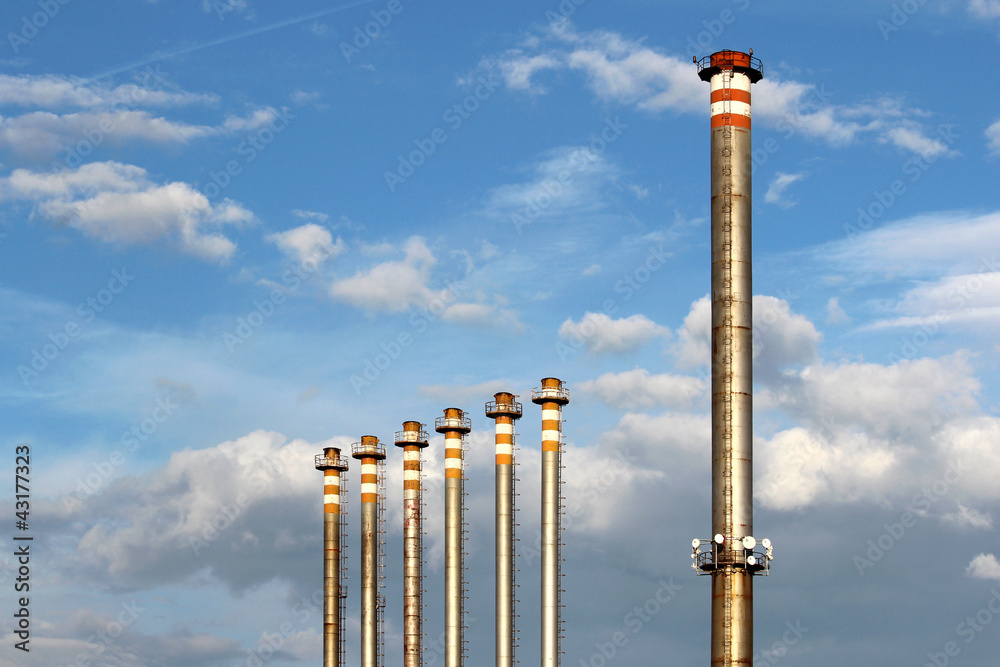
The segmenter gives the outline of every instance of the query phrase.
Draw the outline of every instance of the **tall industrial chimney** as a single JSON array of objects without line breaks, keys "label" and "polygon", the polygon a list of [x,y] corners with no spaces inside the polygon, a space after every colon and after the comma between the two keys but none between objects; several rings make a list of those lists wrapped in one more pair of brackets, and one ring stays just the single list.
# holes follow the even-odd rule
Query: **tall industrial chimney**
[{"label": "tall industrial chimney", "polygon": [[464,571],[464,469],[463,464],[464,436],[471,431],[471,421],[460,408],[446,408],[443,416],[435,419],[435,430],[445,435],[445,637],[445,667],[461,667],[464,659],[464,598],[465,594]]},{"label": "tall industrial chimney", "polygon": [[422,522],[421,449],[428,447],[428,438],[423,424],[416,421],[405,421],[403,425],[403,430],[395,434],[395,445],[403,448],[403,506],[404,533],[403,538],[403,647],[404,667],[420,667],[422,655],[422,539],[423,535]]},{"label": "tall industrial chimney", "polygon": [[495,605],[496,667],[513,667],[514,661],[514,494],[514,421],[522,417],[522,406],[511,393],[501,392],[495,394],[494,400],[485,405],[486,417],[495,419],[495,455],[496,567],[496,600]]},{"label": "tall industrial chimney", "polygon": [[341,586],[344,573],[342,551],[345,546],[342,539],[341,502],[342,475],[348,468],[347,460],[341,457],[338,448],[325,448],[323,454],[315,456],[315,468],[324,472],[324,616],[323,639],[323,667],[342,667],[344,655],[343,630],[343,602],[347,588]]},{"label": "tall industrial chimney", "polygon": [[382,667],[382,614],[384,602],[381,592],[381,578],[382,532],[381,528],[383,487],[384,478],[380,468],[386,456],[384,447],[375,436],[362,436],[361,442],[352,444],[352,457],[361,461],[361,527],[362,531],[361,580],[361,667]]},{"label": "tall industrial chimney", "polygon": [[558,667],[560,663],[561,616],[561,512],[562,508],[561,479],[561,443],[562,407],[569,402],[569,391],[563,387],[563,383],[555,378],[543,378],[541,387],[532,390],[532,402],[542,406],[542,442],[541,521],[541,667]]},{"label": "tall industrial chimney", "polygon": [[700,78],[711,84],[711,270],[712,324],[712,540],[694,540],[692,544],[695,571],[712,576],[711,666],[730,667],[749,665],[753,662],[753,574],[767,574],[771,555],[769,540],[760,542],[767,552],[754,552],[752,505],[752,348],[751,211],[751,84],[763,78],[761,63],[749,53],[723,50],[696,62]]}]

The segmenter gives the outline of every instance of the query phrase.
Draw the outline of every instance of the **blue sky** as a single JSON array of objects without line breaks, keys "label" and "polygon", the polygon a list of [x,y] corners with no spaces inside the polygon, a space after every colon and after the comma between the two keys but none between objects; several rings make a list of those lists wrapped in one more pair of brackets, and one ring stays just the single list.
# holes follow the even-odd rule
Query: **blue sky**
[{"label": "blue sky", "polygon": [[[772,577],[757,580],[756,664],[925,664],[948,651],[949,664],[994,665],[1000,581],[996,524],[1000,467],[996,325],[1000,315],[1000,204],[996,195],[1000,109],[988,83],[1000,36],[1000,3],[994,0],[889,3],[853,0],[822,8],[786,1],[505,3],[495,7],[391,1],[266,3],[261,0],[66,2],[5,2],[0,57],[0,375],[5,451],[31,444],[33,486],[32,652],[14,651],[11,622],[3,621],[2,665],[175,665],[320,664],[320,616],[308,601],[321,583],[321,480],[310,459],[325,446],[347,446],[369,432],[388,442],[403,420],[431,421],[452,404],[470,412],[469,665],[492,662],[492,425],[482,405],[501,389],[527,397],[543,376],[559,376],[573,394],[565,413],[567,488],[565,665],[701,663],[708,657],[709,586],[688,569],[690,539],[709,533],[708,257],[708,91],[690,60],[723,48],[754,49],[766,76],[753,90],[756,526],[776,547]],[[537,655],[539,411],[530,403],[520,424],[520,660],[530,665]],[[434,643],[442,627],[442,440],[428,448],[428,665],[444,660]],[[387,661],[401,657],[401,457],[389,456]],[[637,624],[631,611],[653,599],[663,583],[672,584],[670,602]],[[357,597],[350,598],[348,663],[357,664]],[[629,639],[610,659],[600,653],[618,630]],[[6,556],[0,578],[10,587],[12,559]]]}]

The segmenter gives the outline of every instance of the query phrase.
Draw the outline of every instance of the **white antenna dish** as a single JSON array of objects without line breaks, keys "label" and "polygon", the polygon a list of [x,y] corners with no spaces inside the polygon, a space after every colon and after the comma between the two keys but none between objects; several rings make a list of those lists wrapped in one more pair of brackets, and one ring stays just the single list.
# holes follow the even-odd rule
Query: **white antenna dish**
[{"label": "white antenna dish", "polygon": [[771,542],[768,538],[764,538],[763,540],[762,538],[761,545],[766,549],[770,549],[771,547]]},{"label": "white antenna dish", "polygon": [[750,536],[745,536],[742,540],[742,544],[745,549],[753,549],[756,545],[756,541],[754,537]]},{"label": "white antenna dish", "polygon": [[720,545],[724,543],[725,539],[723,535],[721,534],[716,534],[714,537],[714,542]]},{"label": "white antenna dish", "polygon": [[753,566],[756,565],[757,561],[756,557],[751,555],[752,556],[747,557],[746,561],[749,566]]},{"label": "white antenna dish", "polygon": [[692,549],[696,549],[700,547],[701,540],[698,538],[696,538],[692,540]]}]

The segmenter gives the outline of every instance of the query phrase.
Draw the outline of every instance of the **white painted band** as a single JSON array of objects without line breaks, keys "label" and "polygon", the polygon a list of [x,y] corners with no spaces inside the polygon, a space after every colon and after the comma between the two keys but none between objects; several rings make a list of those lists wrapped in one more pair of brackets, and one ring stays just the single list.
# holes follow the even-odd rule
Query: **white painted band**
[{"label": "white painted band", "polygon": [[362,464],[361,469],[361,474],[377,474],[378,470],[377,464]]},{"label": "white painted band", "polygon": [[561,420],[561,410],[555,409],[542,409],[542,420]]},{"label": "white painted band", "polygon": [[404,481],[419,481],[421,476],[420,471],[416,470],[404,470]]},{"label": "white painted band", "polygon": [[339,487],[340,480],[339,476],[325,476],[324,479],[324,485],[327,487]]},{"label": "white painted band", "polygon": [[411,461],[420,460],[420,450],[404,450],[404,461]]},{"label": "white painted band", "polygon": [[736,115],[751,116],[751,105],[745,102],[739,101],[719,101],[711,104],[711,115],[726,113],[728,104],[728,112]]},{"label": "white painted band", "polygon": [[542,430],[542,441],[560,441],[560,431],[552,430]]},{"label": "white painted band", "polygon": [[445,469],[462,469],[462,460],[457,458],[445,458]]},{"label": "white painted band", "polygon": [[361,483],[361,494],[371,493],[373,494],[378,492],[378,484],[374,483]]},{"label": "white painted band", "polygon": [[324,497],[324,504],[339,504],[339,494],[325,494]]},{"label": "white painted band", "polygon": [[[751,82],[748,76],[739,72],[732,72],[729,88],[750,92],[751,88]],[[713,92],[724,88],[723,81],[724,77],[719,73],[710,79],[710,90]]]},{"label": "white painted band", "polygon": [[510,444],[504,443],[496,444],[496,448],[495,453],[498,455],[513,455],[513,446]]},{"label": "white painted band", "polygon": [[495,432],[499,434],[513,434],[514,432],[513,424],[497,423],[495,426]]},{"label": "white painted band", "polygon": [[403,495],[404,499],[409,500],[415,500],[419,498],[419,491],[416,489],[404,489],[404,493]]},{"label": "white painted band", "polygon": [[461,436],[451,432],[446,435],[445,442],[445,448],[457,448],[461,446]]}]

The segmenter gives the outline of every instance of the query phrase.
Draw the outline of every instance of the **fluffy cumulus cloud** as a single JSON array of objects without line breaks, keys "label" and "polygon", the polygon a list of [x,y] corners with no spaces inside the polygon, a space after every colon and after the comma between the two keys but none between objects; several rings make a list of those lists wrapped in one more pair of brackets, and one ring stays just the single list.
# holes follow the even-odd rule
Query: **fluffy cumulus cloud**
[{"label": "fluffy cumulus cloud", "polygon": [[[753,352],[755,377],[758,382],[768,383],[779,377],[787,367],[805,364],[816,358],[818,345],[823,338],[812,323],[801,314],[793,313],[787,300],[765,295],[754,295],[752,301],[754,326]],[[693,303],[679,331],[674,350],[678,363],[682,367],[708,366],[710,360],[711,332],[711,302],[707,295]]]},{"label": "fluffy cumulus cloud", "polygon": [[0,106],[42,107],[49,108],[92,108],[142,105],[163,107],[218,103],[218,96],[209,94],[199,94],[150,86],[151,82],[165,83],[162,75],[157,68],[148,68],[141,73],[140,82],[110,87],[95,81],[55,75],[18,75],[0,74]]},{"label": "fluffy cumulus cloud", "polygon": [[651,340],[658,337],[667,338],[672,334],[668,328],[658,325],[644,315],[638,314],[623,318],[614,319],[603,313],[587,312],[577,323],[569,317],[559,328],[559,336],[575,347],[584,347],[591,355],[632,352],[640,348]]},{"label": "fluffy cumulus cloud", "polygon": [[976,578],[1000,581],[1000,564],[994,554],[980,553],[970,562],[966,569],[966,575]]},{"label": "fluffy cumulus cloud", "polygon": [[228,199],[214,204],[203,194],[184,182],[154,183],[143,168],[114,162],[88,163],[76,169],[46,172],[17,169],[0,181],[0,198],[10,200],[27,200],[33,204],[35,215],[76,229],[103,242],[125,245],[146,244],[167,238],[184,251],[209,261],[227,262],[235,252],[237,245],[218,230],[225,226],[239,226],[253,219],[250,212]]},{"label": "fluffy cumulus cloud", "polygon": [[441,295],[428,287],[432,269],[437,260],[423,238],[411,237],[402,248],[404,255],[402,259],[383,262],[365,270],[360,270],[350,277],[338,280],[330,287],[330,293],[333,298],[370,312],[399,312],[415,307],[426,307]]},{"label": "fluffy cumulus cloud", "polygon": [[[423,238],[415,236],[407,240],[400,249],[404,258],[390,260],[359,270],[352,276],[336,280],[330,288],[330,297],[371,313],[390,313],[421,309],[448,322],[480,328],[508,330],[517,333],[523,328],[515,311],[505,307],[502,299],[495,297],[491,301],[485,294],[477,293],[471,301],[462,299],[469,286],[462,281],[450,282],[440,289],[431,288],[433,269],[438,261]],[[385,252],[398,252],[396,248],[386,247]]]},{"label": "fluffy cumulus cloud", "polygon": [[689,407],[695,398],[704,394],[708,386],[707,379],[671,374],[650,374],[646,369],[635,369],[620,373],[606,373],[595,379],[582,382],[577,385],[579,390],[597,397],[613,407],[632,410],[661,406],[675,408]]},{"label": "fluffy cumulus cloud", "polygon": [[[575,71],[582,75],[588,87],[601,101],[628,104],[645,111],[708,112],[706,87],[695,75],[690,58],[665,53],[612,31],[579,32],[569,20],[550,25],[541,35],[532,35],[519,47],[481,61],[480,68],[498,73],[508,89],[538,94],[546,92],[546,86],[538,80],[548,72]],[[850,105],[831,105],[827,91],[817,85],[769,77],[757,84],[754,106],[754,115],[784,131],[822,139],[833,145],[847,145],[868,136],[929,159],[952,153],[950,135],[936,134],[922,124],[925,112],[912,108],[901,99],[886,97]]]},{"label": "fluffy cumulus cloud", "polygon": [[40,512],[42,517],[76,540],[73,576],[88,578],[111,590],[131,590],[185,580],[206,569],[236,592],[278,578],[298,582],[298,569],[318,546],[312,517],[316,516],[315,471],[307,463],[325,446],[348,447],[346,438],[315,444],[300,440],[289,441],[278,433],[260,431],[207,449],[174,452],[166,465],[143,476],[119,478],[98,493],[81,500],[73,498],[56,501]]},{"label": "fluffy cumulus cloud", "polygon": [[334,241],[330,232],[325,228],[313,223],[309,223],[284,232],[268,235],[267,240],[273,243],[291,259],[304,266],[318,266],[328,259],[338,257],[346,247],[340,236]]}]

